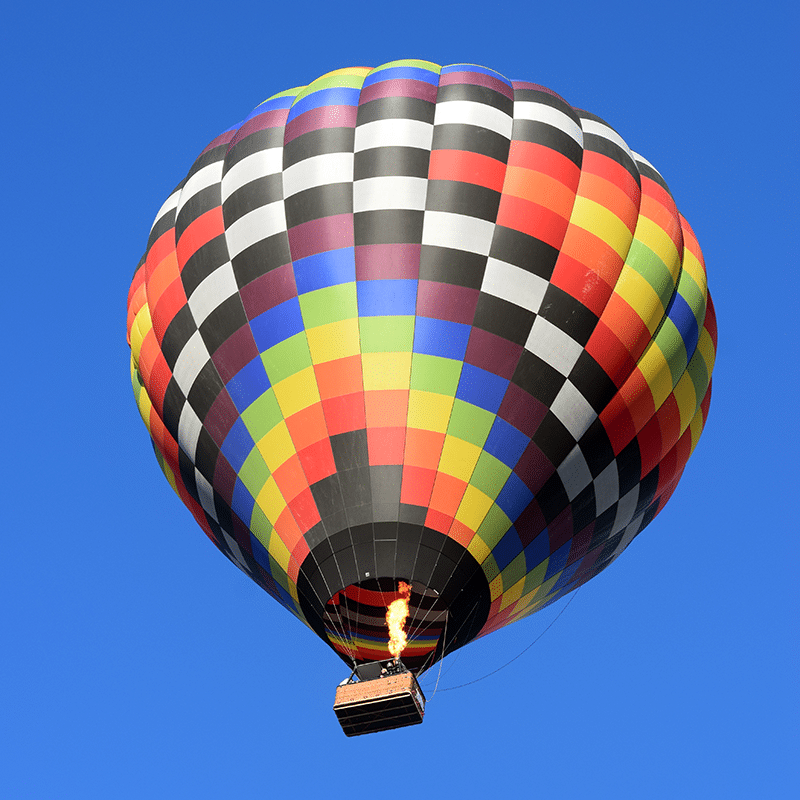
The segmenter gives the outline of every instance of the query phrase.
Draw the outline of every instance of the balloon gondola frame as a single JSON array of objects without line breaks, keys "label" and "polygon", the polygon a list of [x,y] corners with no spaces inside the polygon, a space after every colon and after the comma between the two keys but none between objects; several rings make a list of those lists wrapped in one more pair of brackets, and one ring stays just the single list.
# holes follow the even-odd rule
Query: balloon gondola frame
[{"label": "balloon gondola frame", "polygon": [[334,710],[345,734],[349,737],[389,730],[422,723],[425,709],[425,697],[413,673],[399,660],[369,662],[359,666],[344,683],[337,687],[334,705]]}]

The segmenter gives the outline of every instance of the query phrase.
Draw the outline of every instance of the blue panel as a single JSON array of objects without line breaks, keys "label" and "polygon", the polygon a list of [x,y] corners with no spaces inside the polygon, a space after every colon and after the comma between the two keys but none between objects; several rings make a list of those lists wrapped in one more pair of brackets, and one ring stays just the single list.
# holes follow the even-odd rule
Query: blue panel
[{"label": "blue panel", "polygon": [[290,95],[269,99],[265,101],[258,106],[243,120],[242,125],[253,118],[269,111],[290,108],[296,96],[302,90],[298,87],[296,95]]},{"label": "blue panel", "polygon": [[525,550],[526,568],[528,573],[550,556],[550,549],[549,534],[546,528],[530,543],[526,546]]},{"label": "blue panel", "polygon": [[535,498],[531,491],[519,477],[516,473],[512,472],[509,476],[505,484],[499,494],[495,502],[512,521],[516,521],[521,513],[530,503]]},{"label": "blue panel", "polygon": [[408,66],[399,66],[379,70],[368,75],[363,84],[363,88],[387,80],[415,80],[424,81],[434,86],[438,86],[439,80],[439,74],[426,69]]},{"label": "blue panel", "polygon": [[358,310],[359,316],[392,316],[415,315],[418,281],[414,280],[396,279],[398,280],[381,280],[357,281]]},{"label": "blue panel", "polygon": [[547,580],[557,574],[565,567],[571,546],[571,538],[550,556],[544,580]]},{"label": "blue panel", "polygon": [[530,441],[529,437],[498,416],[494,422],[484,447],[486,451],[513,469]]},{"label": "blue panel", "polygon": [[577,570],[580,560],[564,568],[563,572],[547,595],[551,595],[565,588]]},{"label": "blue panel", "polygon": [[251,532],[250,536],[252,553],[255,560],[268,574],[272,575],[272,571],[270,563],[268,551],[262,544],[258,538]]},{"label": "blue panel", "polygon": [[254,338],[260,352],[264,352],[273,346],[304,330],[304,326],[298,297],[293,297],[254,318],[250,323]]},{"label": "blue panel", "polygon": [[497,563],[498,567],[501,571],[517,557],[523,551],[522,544],[516,531],[512,526],[505,534],[497,545],[492,549],[492,555]]},{"label": "blue panel", "polygon": [[342,248],[312,255],[295,261],[293,267],[298,294],[302,294],[326,287],[355,281],[356,272],[355,267],[354,248]]},{"label": "blue panel", "polygon": [[[255,500],[239,478],[237,478],[234,488],[231,506],[232,510],[246,526],[251,520]],[[254,538],[251,533],[251,540]]]},{"label": "blue panel", "polygon": [[697,321],[687,301],[676,291],[673,295],[667,310],[667,315],[677,328],[684,342],[687,355],[687,360],[691,358],[696,348],[699,336]]},{"label": "blue panel", "polygon": [[253,402],[271,387],[263,362],[259,356],[253,359],[234,376],[226,385],[228,391],[237,409],[241,413]]},{"label": "blue panel", "polygon": [[466,351],[471,330],[470,325],[425,317],[417,317],[415,323],[414,352],[443,357],[463,361]]},{"label": "blue panel", "polygon": [[226,436],[221,449],[222,453],[236,472],[240,470],[244,462],[255,445],[254,442],[241,418],[238,418]]},{"label": "blue panel", "polygon": [[473,365],[465,363],[462,370],[456,397],[467,402],[496,414],[499,409],[510,381]]},{"label": "blue panel", "polygon": [[326,106],[336,106],[340,105],[351,106],[356,106],[359,100],[360,90],[356,88],[341,87],[313,91],[292,106],[287,119],[287,123],[307,111]]}]

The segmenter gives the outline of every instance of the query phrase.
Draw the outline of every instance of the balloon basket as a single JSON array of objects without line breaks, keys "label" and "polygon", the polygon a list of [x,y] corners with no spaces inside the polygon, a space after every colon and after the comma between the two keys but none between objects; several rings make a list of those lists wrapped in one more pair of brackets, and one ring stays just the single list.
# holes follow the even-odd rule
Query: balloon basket
[{"label": "balloon basket", "polygon": [[[334,710],[345,734],[349,737],[393,729],[423,723],[425,698],[414,675],[401,662],[387,661],[360,665],[347,681],[337,687]],[[353,679],[357,673],[358,680]]]}]

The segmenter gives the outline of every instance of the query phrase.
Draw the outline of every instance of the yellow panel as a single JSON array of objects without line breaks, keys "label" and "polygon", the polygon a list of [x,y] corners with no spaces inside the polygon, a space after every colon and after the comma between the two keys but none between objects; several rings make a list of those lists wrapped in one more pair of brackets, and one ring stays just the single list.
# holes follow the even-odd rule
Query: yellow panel
[{"label": "yellow panel", "polygon": [[[455,519],[461,522],[472,530],[477,530],[485,518],[493,503],[491,498],[473,485],[469,484],[467,487],[456,514]],[[480,562],[484,559],[477,559]]]},{"label": "yellow panel", "polygon": [[708,375],[712,374],[716,355],[714,345],[711,336],[704,326],[700,332],[697,349],[705,361]]},{"label": "yellow panel", "polygon": [[582,196],[577,196],[569,222],[600,238],[606,243],[623,259],[627,256],[633,236],[628,228],[621,219],[607,208],[594,201]]},{"label": "yellow panel", "polygon": [[411,364],[412,352],[389,353],[380,352],[362,354],[363,383],[365,391],[378,390],[389,390],[408,389],[410,385]]},{"label": "yellow panel", "polygon": [[680,256],[676,249],[673,241],[664,229],[652,220],[644,216],[640,216],[636,224],[635,238],[651,250],[662,259],[674,280],[677,281],[681,269]]},{"label": "yellow panel", "polygon": [[306,330],[312,362],[317,364],[354,355],[360,352],[358,319],[348,319],[312,328]]},{"label": "yellow panel", "polygon": [[478,563],[482,563],[490,553],[490,549],[486,543],[477,535],[472,538],[467,549]]},{"label": "yellow panel", "polygon": [[[271,556],[279,565],[285,573],[288,573],[288,568],[291,556],[289,550],[277,534],[273,532],[273,534],[270,538],[270,542],[268,547],[268,551]],[[284,588],[289,588],[293,585],[291,581],[287,581],[288,586]]]},{"label": "yellow panel", "polygon": [[672,391],[673,387],[672,380],[672,375],[665,357],[657,343],[653,340],[637,365],[652,393],[656,409],[663,403]]},{"label": "yellow panel", "polygon": [[446,435],[444,444],[439,463],[438,470],[467,482],[469,481],[482,450],[473,444],[451,435]]},{"label": "yellow panel", "polygon": [[707,278],[706,271],[702,263],[687,249],[685,249],[683,259],[683,269],[695,282],[700,288],[703,295],[707,295]]},{"label": "yellow panel", "polygon": [[287,504],[280,491],[275,480],[274,476],[270,475],[256,497],[256,501],[268,520],[274,525],[277,520],[286,507]]},{"label": "yellow panel", "polygon": [[269,469],[272,473],[296,452],[285,422],[283,420],[257,442],[257,447]]},{"label": "yellow panel", "polygon": [[273,387],[275,396],[285,419],[301,410],[320,401],[320,398],[313,366],[310,366],[290,376],[279,382]]},{"label": "yellow panel", "polygon": [[655,332],[666,311],[658,295],[650,283],[638,272],[630,266],[625,266],[614,288],[615,293],[621,296],[643,320],[652,336]]},{"label": "yellow panel", "polygon": [[411,390],[409,394],[408,427],[444,433],[447,429],[455,397],[417,390]]},{"label": "yellow panel", "polygon": [[702,409],[698,408],[698,409],[690,424],[691,432],[691,451],[693,452],[698,442],[703,429],[704,422],[703,420]]},{"label": "yellow panel", "polygon": [[132,321],[130,333],[130,344],[133,355],[137,363],[139,358],[143,341],[146,335],[152,327],[152,322],[150,318],[149,308],[146,302],[137,313]]},{"label": "yellow panel", "polygon": [[524,577],[515,583],[509,590],[504,593],[503,598],[500,605],[499,610],[502,611],[520,598],[523,590],[524,582]]},{"label": "yellow panel", "polygon": [[684,372],[673,391],[679,409],[681,425],[680,428],[682,434],[689,425],[699,405],[699,400],[696,396],[696,391],[692,380],[688,372]]}]

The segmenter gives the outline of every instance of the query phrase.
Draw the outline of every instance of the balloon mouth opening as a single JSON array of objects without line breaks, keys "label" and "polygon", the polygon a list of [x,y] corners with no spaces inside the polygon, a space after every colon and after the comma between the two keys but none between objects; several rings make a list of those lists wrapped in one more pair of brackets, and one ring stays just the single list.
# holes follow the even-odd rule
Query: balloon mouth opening
[{"label": "balloon mouth opening", "polygon": [[[326,637],[332,648],[348,661],[358,663],[382,661],[394,658],[390,650],[390,634],[386,619],[388,606],[402,597],[397,580],[391,576],[367,579],[350,585],[334,594],[326,603],[323,620]],[[408,580],[411,590],[408,596],[408,614],[403,625],[408,640],[399,657],[409,670],[416,673],[428,668],[441,656],[436,653],[446,629],[449,611],[439,593],[418,581]]]}]

